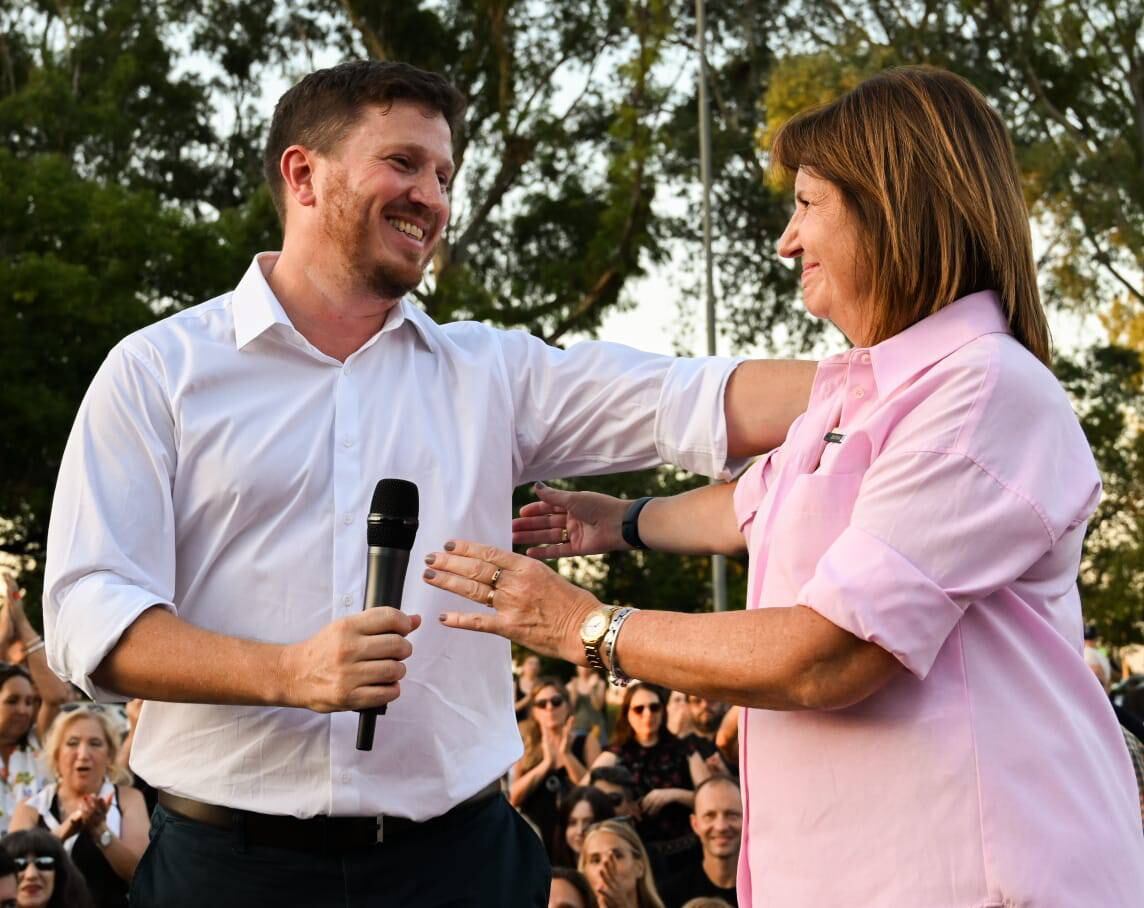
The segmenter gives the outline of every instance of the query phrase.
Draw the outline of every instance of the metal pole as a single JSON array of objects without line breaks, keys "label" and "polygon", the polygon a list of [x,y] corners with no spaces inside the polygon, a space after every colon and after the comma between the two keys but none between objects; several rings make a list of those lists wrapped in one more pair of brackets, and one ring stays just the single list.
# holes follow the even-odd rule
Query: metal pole
[{"label": "metal pole", "polygon": [[[696,0],[696,39],[699,59],[698,118],[702,191],[702,213],[705,283],[707,354],[716,355],[715,301],[713,264],[711,245],[711,207],[710,200],[711,178],[711,141],[707,92],[708,74],[705,46],[705,0]],[[714,611],[727,611],[726,568],[724,555],[714,555],[712,559],[712,589]]]}]

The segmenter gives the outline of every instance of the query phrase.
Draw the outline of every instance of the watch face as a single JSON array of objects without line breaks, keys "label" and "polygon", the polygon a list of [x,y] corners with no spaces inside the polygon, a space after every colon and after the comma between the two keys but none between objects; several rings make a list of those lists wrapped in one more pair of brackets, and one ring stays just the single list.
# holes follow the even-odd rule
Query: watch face
[{"label": "watch face", "polygon": [[585,619],[581,629],[581,636],[583,640],[590,641],[595,640],[602,636],[606,631],[608,623],[608,616],[600,612],[594,612]]}]

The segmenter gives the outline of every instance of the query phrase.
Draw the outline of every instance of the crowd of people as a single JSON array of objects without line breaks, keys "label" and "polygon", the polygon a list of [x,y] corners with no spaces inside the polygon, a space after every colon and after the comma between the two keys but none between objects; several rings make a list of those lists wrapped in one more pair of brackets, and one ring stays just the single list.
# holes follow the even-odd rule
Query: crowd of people
[{"label": "crowd of people", "polygon": [[524,658],[515,686],[524,754],[510,772],[509,799],[534,828],[544,844],[554,871],[549,905],[564,908],[668,908],[737,905],[735,886],[743,813],[737,778],[735,712],[718,702],[637,682],[624,689],[613,724],[608,720],[606,682],[589,667],[579,666],[571,681],[541,674],[540,659],[531,653]]},{"label": "crowd of people", "polygon": [[43,642],[24,614],[21,592],[10,577],[5,576],[5,595],[0,601],[0,650],[7,661],[0,662],[0,835],[0,908],[125,908],[130,880],[148,842],[148,806],[142,791],[134,785],[127,767],[131,727],[138,711],[82,702],[74,698],[72,689],[49,670],[43,655]]}]

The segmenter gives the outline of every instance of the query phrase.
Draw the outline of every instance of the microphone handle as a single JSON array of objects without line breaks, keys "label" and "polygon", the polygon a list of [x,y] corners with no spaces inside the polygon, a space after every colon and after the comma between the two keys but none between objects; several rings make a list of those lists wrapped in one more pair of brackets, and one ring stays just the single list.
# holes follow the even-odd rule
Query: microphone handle
[{"label": "microphone handle", "polygon": [[[387,547],[369,546],[367,558],[367,575],[364,608],[368,609],[386,605],[401,609],[404,582],[410,553],[406,550]],[[386,704],[377,708],[360,710],[356,746],[358,750],[372,750],[376,717],[386,713]]]}]

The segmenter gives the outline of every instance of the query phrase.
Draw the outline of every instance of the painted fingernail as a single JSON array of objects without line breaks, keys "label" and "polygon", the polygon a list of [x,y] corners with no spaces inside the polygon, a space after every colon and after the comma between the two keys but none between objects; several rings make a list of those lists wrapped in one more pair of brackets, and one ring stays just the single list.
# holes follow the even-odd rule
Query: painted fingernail
[{"label": "painted fingernail", "polygon": [[441,623],[445,623],[446,622],[448,617],[446,613],[443,613],[439,614],[438,619]]},{"label": "painted fingernail", "polygon": [[429,564],[433,564],[435,560],[435,554],[431,553],[425,556],[425,563]]},{"label": "painted fingernail", "polygon": [[447,541],[443,546],[446,551],[450,552],[454,551],[456,544],[452,541]]},{"label": "painted fingernail", "polygon": [[437,575],[435,571],[431,569],[426,569],[423,574],[425,579],[434,579]]}]

